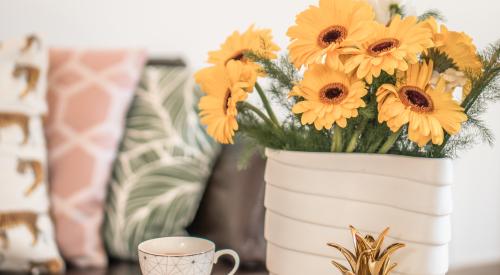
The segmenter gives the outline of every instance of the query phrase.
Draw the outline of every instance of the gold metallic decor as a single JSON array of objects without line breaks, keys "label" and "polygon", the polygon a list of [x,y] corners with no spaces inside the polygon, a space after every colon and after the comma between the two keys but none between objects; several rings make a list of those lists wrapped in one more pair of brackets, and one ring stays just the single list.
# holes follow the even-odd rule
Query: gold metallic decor
[{"label": "gold metallic decor", "polygon": [[337,244],[332,243],[328,243],[328,245],[335,248],[340,251],[347,260],[351,268],[349,269],[335,261],[332,261],[333,265],[339,269],[343,275],[387,275],[398,265],[395,263],[391,263],[390,256],[399,249],[405,247],[405,244],[399,243],[392,244],[382,251],[381,247],[390,229],[386,228],[379,236],[376,241],[371,235],[366,235],[364,238],[352,225],[350,227],[354,243],[354,253],[343,247]]}]

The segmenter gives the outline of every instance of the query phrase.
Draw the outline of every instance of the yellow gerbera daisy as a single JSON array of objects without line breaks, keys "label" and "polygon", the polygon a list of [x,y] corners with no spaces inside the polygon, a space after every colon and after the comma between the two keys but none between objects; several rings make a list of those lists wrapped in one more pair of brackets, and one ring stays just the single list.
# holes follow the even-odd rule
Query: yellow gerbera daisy
[{"label": "yellow gerbera daisy", "polygon": [[339,58],[342,53],[342,48],[356,45],[360,43],[369,36],[372,31],[371,25],[374,24],[373,20],[375,15],[371,6],[364,1],[352,0],[320,0],[319,7],[313,6],[299,14],[296,19],[296,25],[289,28],[287,33],[292,42],[289,46],[290,57],[294,65],[299,68],[303,65],[308,65],[318,63],[323,63],[325,56],[328,65],[337,70],[341,70],[343,65]]},{"label": "yellow gerbera daisy", "polygon": [[372,36],[358,49],[349,50],[353,56],[345,63],[347,73],[357,69],[357,76],[360,78],[366,78],[367,82],[371,84],[374,77],[378,77],[382,70],[392,75],[396,69],[405,72],[408,68],[408,64],[413,64],[418,62],[418,54],[428,48],[433,46],[431,31],[421,23],[417,23],[417,18],[413,16],[402,19],[399,15],[394,17],[388,27],[378,24]]},{"label": "yellow gerbera daisy", "polygon": [[445,24],[439,27],[435,19],[431,17],[425,21],[425,25],[433,32],[433,39],[436,45],[436,49],[451,58],[459,70],[463,72],[470,70],[477,73],[481,71],[482,65],[480,60],[477,54],[477,50],[470,36],[462,32],[449,31]]},{"label": "yellow gerbera daisy", "polygon": [[326,65],[320,64],[315,64],[310,66],[304,75],[304,79],[293,89],[290,96],[298,96],[304,99],[293,106],[292,113],[301,114],[301,123],[305,125],[314,123],[315,128],[319,130],[324,128],[330,129],[334,123],[343,128],[347,126],[347,119],[358,115],[357,108],[365,106],[365,102],[361,98],[367,94],[365,83],[354,76],[345,74],[344,72],[335,70]]},{"label": "yellow gerbera daisy", "polygon": [[214,79],[213,80],[214,74],[221,72],[220,66],[226,67],[226,73],[233,74],[235,78],[240,82],[248,83],[248,86],[243,89],[247,92],[252,92],[255,84],[257,80],[258,72],[251,66],[240,61],[231,60],[227,63],[234,63],[230,66],[224,65],[216,65],[199,70],[195,75],[195,80],[198,85],[200,85],[202,91],[206,92],[205,91],[209,89],[206,85],[213,85]]},{"label": "yellow gerbera daisy", "polygon": [[219,50],[209,52],[208,62],[216,65],[221,64],[225,64],[230,60],[239,60],[248,63],[248,60],[245,60],[244,55],[246,51],[249,51],[260,55],[269,59],[273,59],[276,58],[276,53],[281,48],[272,42],[272,38],[271,30],[267,29],[254,29],[253,24],[243,33],[236,31],[226,39],[226,40],[221,46]]},{"label": "yellow gerbera daisy", "polygon": [[379,115],[378,119],[380,123],[386,122],[391,131],[396,132],[404,125],[408,124],[409,139],[422,147],[432,140],[432,143],[442,145],[444,138],[444,133],[443,129],[451,135],[456,134],[460,131],[462,123],[466,121],[467,117],[462,107],[452,98],[452,94],[446,90],[446,82],[442,78],[438,83],[434,89],[429,83],[432,75],[433,67],[432,61],[428,64],[414,64],[410,66],[405,78],[399,79],[396,85],[388,84],[382,85],[377,92],[377,96]]},{"label": "yellow gerbera daisy", "polygon": [[207,125],[207,132],[217,141],[224,144],[233,143],[233,137],[238,128],[238,124],[236,119],[237,115],[237,103],[246,99],[248,95],[246,91],[252,84],[245,80],[245,71],[248,67],[241,62],[230,60],[227,64],[227,66],[221,65],[210,67],[203,76],[212,76],[203,80],[203,90],[207,95],[202,97],[199,103],[200,115],[202,124]]}]

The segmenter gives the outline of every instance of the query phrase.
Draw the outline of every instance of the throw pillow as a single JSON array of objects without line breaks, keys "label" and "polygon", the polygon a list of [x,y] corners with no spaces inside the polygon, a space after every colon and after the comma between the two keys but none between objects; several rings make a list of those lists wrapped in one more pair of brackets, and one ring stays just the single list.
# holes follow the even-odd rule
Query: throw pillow
[{"label": "throw pillow", "polygon": [[105,227],[105,238],[108,249],[112,256],[127,259],[137,259],[137,247],[140,242],[153,238],[168,236],[187,235],[186,228],[191,222],[195,214],[215,157],[218,151],[217,146],[205,133],[199,122],[196,109],[197,99],[194,93],[192,75],[185,67],[162,65],[148,65],[145,69],[133,103],[127,117],[126,131],[117,160],[114,167],[108,198]]},{"label": "throw pillow", "polygon": [[47,57],[46,49],[42,43],[41,39],[34,35],[30,35],[21,39],[14,39],[0,42],[1,59],[0,76],[1,74],[0,89],[0,109],[4,111],[9,111],[14,112],[20,110],[26,113],[39,115],[47,112],[46,96],[47,78],[46,79]]},{"label": "throw pillow", "polygon": [[25,38],[6,41],[0,44],[0,201],[0,270],[48,273],[60,273],[64,271],[64,263],[61,258],[55,242],[53,226],[49,213],[49,200],[47,192],[46,161],[46,152],[42,126],[42,117],[46,111],[45,97],[47,70],[47,51],[40,39],[35,36],[29,36]]},{"label": "throw pillow", "polygon": [[51,192],[58,244],[64,257],[70,262],[80,267],[99,267],[108,264],[101,233],[107,185],[112,166],[124,128],[124,119],[143,66],[145,55],[142,50],[87,50],[53,49],[50,53],[50,60],[48,101],[50,110],[46,134],[48,139],[49,157],[49,167],[51,179]]}]

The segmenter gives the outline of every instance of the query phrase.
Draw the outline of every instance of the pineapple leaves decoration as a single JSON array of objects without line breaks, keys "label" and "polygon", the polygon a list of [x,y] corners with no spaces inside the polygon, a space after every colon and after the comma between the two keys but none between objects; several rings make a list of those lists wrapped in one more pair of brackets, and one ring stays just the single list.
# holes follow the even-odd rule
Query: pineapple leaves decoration
[{"label": "pineapple leaves decoration", "polygon": [[335,261],[331,263],[344,275],[387,275],[398,265],[395,263],[391,263],[390,257],[393,253],[402,248],[406,245],[401,243],[396,243],[389,246],[384,250],[382,250],[382,244],[390,229],[386,228],[379,236],[376,240],[370,235],[362,236],[357,229],[350,225],[351,234],[353,238],[354,246],[354,253],[339,245],[334,243],[328,243],[328,245],[338,250],[346,259],[349,264],[350,269]]}]

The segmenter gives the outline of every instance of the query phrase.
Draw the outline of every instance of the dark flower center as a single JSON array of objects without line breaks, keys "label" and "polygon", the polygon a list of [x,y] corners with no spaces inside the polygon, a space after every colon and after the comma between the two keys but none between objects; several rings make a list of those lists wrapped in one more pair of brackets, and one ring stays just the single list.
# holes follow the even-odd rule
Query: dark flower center
[{"label": "dark flower center", "polygon": [[231,58],[233,60],[240,61],[244,59],[244,53],[242,52],[235,55],[235,56]]},{"label": "dark flower center", "polygon": [[426,97],[419,93],[419,92],[411,90],[407,90],[406,93],[406,95],[408,99],[412,104],[417,106],[420,107],[427,107],[430,105],[429,102]]},{"label": "dark flower center", "polygon": [[330,104],[334,104],[338,103],[344,99],[347,95],[348,91],[346,86],[340,83],[330,83],[332,84],[325,85],[320,91],[320,99],[323,103]]},{"label": "dark flower center", "polygon": [[399,46],[400,44],[399,40],[391,38],[387,38],[389,39],[383,39],[376,42],[372,44],[368,47],[368,51],[370,54],[374,56],[378,56],[379,54],[387,52]]},{"label": "dark flower center", "polygon": [[323,48],[327,48],[330,44],[335,43],[339,43],[343,41],[347,36],[347,30],[345,27],[341,26],[330,26],[321,32],[318,37],[318,45]]},{"label": "dark flower center", "polygon": [[417,87],[409,86],[403,86],[399,91],[399,96],[401,100],[406,106],[410,106],[413,111],[422,112],[429,112],[433,110],[433,103],[430,97],[426,94],[425,94],[423,90]]},{"label": "dark flower center", "polygon": [[229,101],[231,98],[231,90],[228,89],[226,92],[223,103],[224,104],[223,107],[224,114],[227,115],[227,111],[229,107]]},{"label": "dark flower center", "polygon": [[325,97],[331,100],[332,99],[334,99],[341,95],[343,92],[344,91],[339,88],[330,88],[325,91]]},{"label": "dark flower center", "polygon": [[226,64],[231,60],[240,61],[244,62],[247,61],[247,57],[246,59],[245,54],[246,50],[241,50],[232,55],[229,59],[226,60],[225,64]]}]

